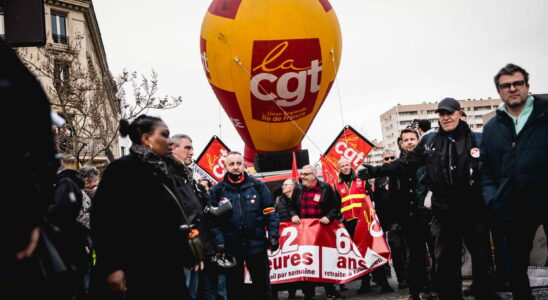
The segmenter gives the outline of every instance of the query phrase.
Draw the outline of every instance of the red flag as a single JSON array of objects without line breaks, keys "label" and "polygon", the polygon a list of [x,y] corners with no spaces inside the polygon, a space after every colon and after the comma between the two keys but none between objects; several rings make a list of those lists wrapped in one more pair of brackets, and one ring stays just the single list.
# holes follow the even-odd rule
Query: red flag
[{"label": "red flag", "polygon": [[231,150],[216,136],[214,135],[196,161],[196,165],[197,165],[204,171],[212,177],[219,181],[223,180],[224,176],[226,172],[224,166],[226,160],[226,156]]},{"label": "red flag", "polygon": [[374,145],[350,126],[346,125],[324,154],[327,160],[336,167],[339,160],[343,157],[349,160],[352,168],[357,169],[364,160],[367,155],[374,146]]},{"label": "red flag", "polygon": [[386,262],[391,259],[391,254],[382,229],[373,205],[368,195],[366,194],[361,209],[353,238],[353,240],[361,253],[366,260],[373,260],[377,258],[381,261]]},{"label": "red flag", "polygon": [[320,155],[320,161],[321,159],[323,177],[324,181],[332,185],[336,184],[338,176],[338,170],[336,166],[334,165],[322,155]]},{"label": "red flag", "polygon": [[292,176],[297,182],[299,178],[299,175],[297,166],[296,155],[294,151],[293,153],[292,171]]}]

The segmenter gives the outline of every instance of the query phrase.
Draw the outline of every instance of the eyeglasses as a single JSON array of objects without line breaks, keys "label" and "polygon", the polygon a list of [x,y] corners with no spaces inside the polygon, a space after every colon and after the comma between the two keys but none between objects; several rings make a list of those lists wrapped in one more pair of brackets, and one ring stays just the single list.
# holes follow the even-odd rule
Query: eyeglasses
[{"label": "eyeglasses", "polygon": [[302,176],[308,176],[314,174],[312,173],[301,173]]},{"label": "eyeglasses", "polygon": [[289,183],[289,184],[284,183],[282,186],[286,187],[284,186],[290,186],[295,185],[293,183]]},{"label": "eyeglasses", "polygon": [[513,86],[517,89],[525,85],[525,80],[518,80],[520,81],[515,81],[510,83],[506,83],[500,84],[498,85],[499,89],[504,90],[510,89],[512,85]]},{"label": "eyeglasses", "polygon": [[394,160],[396,157],[394,156],[390,156],[388,157],[384,157],[384,161]]}]

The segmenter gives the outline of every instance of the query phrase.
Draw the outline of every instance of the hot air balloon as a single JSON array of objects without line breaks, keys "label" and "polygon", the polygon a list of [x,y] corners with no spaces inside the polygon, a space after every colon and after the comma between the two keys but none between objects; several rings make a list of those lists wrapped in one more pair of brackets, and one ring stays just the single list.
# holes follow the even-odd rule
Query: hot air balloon
[{"label": "hot air balloon", "polygon": [[341,56],[341,35],[338,20],[333,9],[328,0],[213,0],[203,20],[200,41],[200,48],[203,66],[208,80],[216,96],[245,144],[244,157],[247,163],[252,162],[256,153],[300,149],[300,144],[316,115],[326,98],[335,79]]}]

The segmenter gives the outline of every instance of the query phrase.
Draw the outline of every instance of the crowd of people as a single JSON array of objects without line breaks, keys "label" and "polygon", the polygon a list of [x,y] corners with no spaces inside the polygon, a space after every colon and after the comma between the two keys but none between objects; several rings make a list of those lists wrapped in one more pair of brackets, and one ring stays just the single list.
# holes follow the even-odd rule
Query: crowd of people
[{"label": "crowd of people", "polygon": [[[528,72],[510,63],[495,76],[495,84],[503,102],[481,135],[473,132],[463,119],[459,102],[449,97],[438,103],[439,130],[435,131],[424,121],[401,132],[399,158],[394,149],[384,150],[382,166],[365,165],[356,171],[344,157],[338,162],[339,178],[334,186],[322,181],[314,165],[304,165],[298,179],[286,179],[276,199],[265,184],[248,173],[242,155],[231,151],[226,158],[224,179],[217,184],[195,176],[191,166],[194,150],[191,137],[184,134],[172,135],[167,125],[160,118],[142,115],[131,121],[120,120],[120,134],[131,139],[130,153],[110,163],[102,173],[91,165],[75,170],[62,168],[62,157],[55,155],[47,98],[36,81],[17,59],[12,59],[9,73],[0,70],[1,95],[15,93],[36,106],[31,112],[35,123],[22,122],[23,112],[14,106],[12,112],[17,129],[10,133],[10,141],[16,141],[16,159],[8,167],[13,173],[4,184],[6,189],[15,187],[19,193],[2,212],[2,236],[4,240],[1,261],[2,294],[14,299],[52,298],[59,299],[277,299],[278,290],[287,289],[291,299],[299,288],[307,299],[315,299],[316,287],[323,287],[328,299],[341,299],[346,286],[306,281],[282,285],[270,285],[268,250],[275,251],[279,248],[279,222],[300,223],[303,218],[314,218],[324,225],[340,221],[353,237],[365,196],[371,196],[391,249],[398,290],[409,288],[410,298],[462,299],[461,263],[463,243],[472,256],[473,287],[469,292],[478,299],[497,299],[496,291],[508,286],[515,299],[533,299],[527,276],[528,257],[536,229],[543,224],[546,231],[548,164],[548,101],[529,94]],[[359,295],[371,292],[371,280],[375,281],[383,292],[394,292],[388,281],[390,267],[382,267],[360,278]],[[495,270],[489,241],[491,233],[501,262]],[[253,284],[244,284],[244,263]],[[2,55],[15,55],[2,45]]]}]

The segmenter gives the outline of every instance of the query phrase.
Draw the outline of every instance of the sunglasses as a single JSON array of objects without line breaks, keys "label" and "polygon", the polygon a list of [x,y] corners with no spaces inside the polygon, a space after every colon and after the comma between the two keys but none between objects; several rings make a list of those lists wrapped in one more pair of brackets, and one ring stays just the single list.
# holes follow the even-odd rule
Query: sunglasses
[{"label": "sunglasses", "polygon": [[397,157],[393,156],[388,156],[390,157],[385,157],[384,160],[386,161],[393,160]]},{"label": "sunglasses", "polygon": [[523,80],[518,80],[520,81],[515,81],[510,83],[506,83],[500,84],[498,85],[499,89],[504,90],[510,89],[512,85],[513,86],[517,89],[525,85],[525,81]]}]

